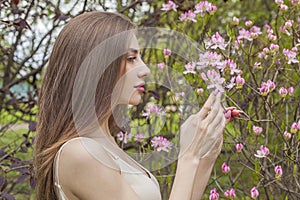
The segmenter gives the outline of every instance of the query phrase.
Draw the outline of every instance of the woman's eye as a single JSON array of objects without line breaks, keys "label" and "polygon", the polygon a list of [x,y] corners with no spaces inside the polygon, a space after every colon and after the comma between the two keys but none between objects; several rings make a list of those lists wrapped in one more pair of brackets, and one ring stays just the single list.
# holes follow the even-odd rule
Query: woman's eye
[{"label": "woman's eye", "polygon": [[136,57],[132,56],[131,56],[126,59],[130,62],[134,62],[136,59]]}]

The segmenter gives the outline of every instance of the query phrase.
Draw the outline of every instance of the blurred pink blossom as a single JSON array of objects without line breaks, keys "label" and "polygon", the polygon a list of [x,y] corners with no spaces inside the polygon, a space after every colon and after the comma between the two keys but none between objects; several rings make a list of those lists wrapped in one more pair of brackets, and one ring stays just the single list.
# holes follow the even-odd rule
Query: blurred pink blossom
[{"label": "blurred pink blossom", "polygon": [[123,141],[124,145],[125,144],[129,141],[127,140],[131,140],[132,136],[132,135],[131,131],[130,133],[126,132],[124,133],[121,131],[117,133],[117,137],[119,141]]},{"label": "blurred pink blossom", "polygon": [[263,128],[258,126],[253,126],[253,130],[256,135],[260,135],[263,130]]},{"label": "blurred pink blossom", "polygon": [[155,148],[158,152],[162,151],[169,152],[169,151],[172,147],[173,144],[165,138],[162,136],[156,136],[152,138],[151,142],[151,146]]},{"label": "blurred pink blossom", "polygon": [[189,63],[185,65],[185,69],[187,69],[182,73],[184,74],[193,73],[191,74],[196,74],[195,67],[196,67],[196,63],[194,62],[189,62]]},{"label": "blurred pink blossom", "polygon": [[242,78],[239,74],[236,78],[236,88],[238,89],[242,89],[244,84],[245,84],[245,82],[244,78]]},{"label": "blurred pink blossom", "polygon": [[134,141],[141,143],[145,140],[146,137],[144,133],[139,133],[135,135]]},{"label": "blurred pink blossom", "polygon": [[243,148],[243,144],[241,143],[237,143],[236,145],[236,149],[239,154],[241,152]]},{"label": "blurred pink blossom", "polygon": [[169,49],[164,49],[163,52],[164,55],[166,55],[170,56],[172,53],[173,52]]},{"label": "blurred pink blossom", "polygon": [[233,60],[227,59],[228,60],[224,60],[219,67],[218,65],[217,68],[221,69],[221,72],[226,73],[226,72],[230,72],[230,75],[233,75],[234,73],[239,74],[241,71],[235,67],[237,67],[237,66],[235,62]]},{"label": "blurred pink blossom", "polygon": [[245,23],[245,25],[249,27],[252,26],[253,22],[251,20],[247,20]]},{"label": "blurred pink blossom", "polygon": [[284,132],[284,136],[288,141],[291,137],[291,133],[290,133],[286,131]]},{"label": "blurred pink blossom", "polygon": [[239,36],[237,38],[238,40],[245,39],[249,41],[250,41],[254,40],[252,39],[250,31],[247,30],[243,28],[240,30],[239,31]]},{"label": "blurred pink blossom", "polygon": [[290,132],[292,133],[296,133],[297,132],[299,128],[298,123],[294,122],[293,121]]},{"label": "blurred pink blossom", "polygon": [[225,162],[221,165],[223,166],[221,167],[223,172],[225,173],[229,173],[230,172],[230,168]]},{"label": "blurred pink blossom", "polygon": [[234,16],[233,19],[233,23],[234,25],[238,25],[240,21],[239,18],[238,18]]},{"label": "blurred pink blossom", "polygon": [[288,95],[288,90],[286,88],[282,87],[279,89],[279,94],[280,94],[282,98],[286,97],[287,93]]},{"label": "blurred pink blossom", "polygon": [[200,94],[204,92],[204,89],[202,88],[198,88],[197,91],[198,94]]},{"label": "blurred pink blossom", "polygon": [[165,65],[165,64],[166,63],[162,62],[158,64],[157,65],[159,69],[163,69]]},{"label": "blurred pink blossom", "polygon": [[217,32],[211,37],[210,42],[210,47],[211,49],[215,49],[219,48],[220,49],[225,50],[225,48],[227,44],[225,44],[225,39]]},{"label": "blurred pink blossom", "polygon": [[288,88],[288,92],[291,97],[294,93],[294,88],[292,86]]},{"label": "blurred pink blossom", "polygon": [[224,193],[224,196],[232,198],[235,198],[236,196],[235,191],[232,187],[230,190],[226,190]]},{"label": "blurred pink blossom", "polygon": [[259,191],[255,188],[257,187],[253,187],[250,192],[251,194],[251,198],[256,199],[259,195]]},{"label": "blurred pink blossom", "polygon": [[215,200],[219,199],[219,194],[217,192],[216,188],[215,188],[211,190],[210,193],[209,200]]},{"label": "blurred pink blossom", "polygon": [[199,13],[203,18],[205,14],[205,12],[207,12],[212,15],[213,14],[214,14],[217,8],[216,6],[212,5],[213,4],[207,1],[200,1],[199,3],[195,5],[195,9],[194,13],[198,14]]},{"label": "blurred pink blossom", "polygon": [[280,10],[283,11],[287,11],[288,10],[288,6],[284,4],[280,4]]},{"label": "blurred pink blossom", "polygon": [[298,61],[296,57],[297,55],[297,53],[292,50],[289,50],[284,48],[283,51],[284,56],[285,54],[287,61],[288,59],[288,64],[295,63],[299,63],[299,59]]},{"label": "blurred pink blossom", "polygon": [[176,8],[178,7],[173,1],[169,0],[167,4],[163,4],[161,10],[167,11],[171,10],[175,10],[173,11],[177,12],[177,10]]},{"label": "blurred pink blossom", "polygon": [[207,52],[199,54],[199,62],[197,62],[197,69],[200,70],[209,66],[217,66],[221,65],[221,62],[222,56],[215,52],[213,52],[207,51]]},{"label": "blurred pink blossom", "polygon": [[259,158],[263,158],[270,154],[270,152],[268,148],[263,146],[264,145],[261,145],[260,150],[257,150],[257,154],[254,154],[255,157]]},{"label": "blurred pink blossom", "polygon": [[262,34],[261,29],[261,28],[256,26],[252,26],[250,30],[251,34],[252,39],[253,38],[256,38],[260,35]]},{"label": "blurred pink blossom", "polygon": [[195,13],[189,10],[186,12],[181,14],[180,18],[178,19],[181,21],[190,21],[197,22],[196,18],[195,20],[196,15]]},{"label": "blurred pink blossom", "polygon": [[220,76],[220,74],[213,69],[212,70],[208,70],[206,74],[203,72],[202,71],[201,76],[204,81],[208,81],[209,82],[207,86],[207,89],[215,88],[217,91],[224,92],[224,88],[222,86],[223,82],[224,84],[225,79]]},{"label": "blurred pink blossom", "polygon": [[281,4],[285,3],[282,1],[284,0],[275,0],[275,3],[280,5]]},{"label": "blurred pink blossom", "polygon": [[280,165],[276,165],[278,166],[275,166],[274,172],[275,170],[275,176],[276,178],[280,178],[282,176],[283,172],[282,167]]}]

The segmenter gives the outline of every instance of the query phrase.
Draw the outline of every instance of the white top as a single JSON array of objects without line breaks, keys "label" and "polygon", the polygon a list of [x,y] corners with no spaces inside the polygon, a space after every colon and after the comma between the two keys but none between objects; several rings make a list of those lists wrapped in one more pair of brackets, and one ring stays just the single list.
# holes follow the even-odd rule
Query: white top
[{"label": "white top", "polygon": [[[147,176],[145,174],[141,174],[141,172],[120,158],[103,146],[106,151],[111,155],[116,164],[120,167],[121,175],[124,179],[131,187],[140,199],[145,200],[161,200],[161,195],[159,186],[158,182],[154,176],[146,169],[132,158],[129,155],[128,157],[132,160],[139,166],[143,169],[150,175],[151,179]],[[54,177],[55,191],[57,196],[59,200],[66,200],[68,199],[62,189],[59,182],[58,168],[59,164],[59,160],[60,154],[64,146],[65,146],[71,141],[80,138],[84,137],[77,137],[72,139],[71,139],[63,144],[60,148],[56,154],[54,162]]]}]

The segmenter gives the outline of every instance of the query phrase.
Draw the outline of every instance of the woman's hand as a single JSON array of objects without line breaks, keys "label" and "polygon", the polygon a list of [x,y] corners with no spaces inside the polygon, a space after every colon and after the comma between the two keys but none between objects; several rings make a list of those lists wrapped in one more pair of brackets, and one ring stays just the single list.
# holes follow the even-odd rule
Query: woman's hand
[{"label": "woman's hand", "polygon": [[212,156],[216,158],[219,154],[222,146],[223,140],[223,135],[222,135],[225,125],[225,120],[224,111],[225,111],[221,105],[221,95],[219,92],[217,95],[211,94],[202,108],[199,112],[190,116],[182,125],[180,129],[180,143],[181,149],[179,154],[180,158],[185,157],[191,158],[198,163],[202,157]]}]

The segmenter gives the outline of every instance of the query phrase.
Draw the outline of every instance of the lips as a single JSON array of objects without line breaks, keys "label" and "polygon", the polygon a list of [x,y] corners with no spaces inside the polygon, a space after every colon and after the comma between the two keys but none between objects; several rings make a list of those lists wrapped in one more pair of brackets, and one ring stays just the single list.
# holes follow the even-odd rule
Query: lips
[{"label": "lips", "polygon": [[144,87],[144,83],[142,83],[136,86],[134,86],[135,89],[136,87],[139,92],[144,92],[145,91]]}]

